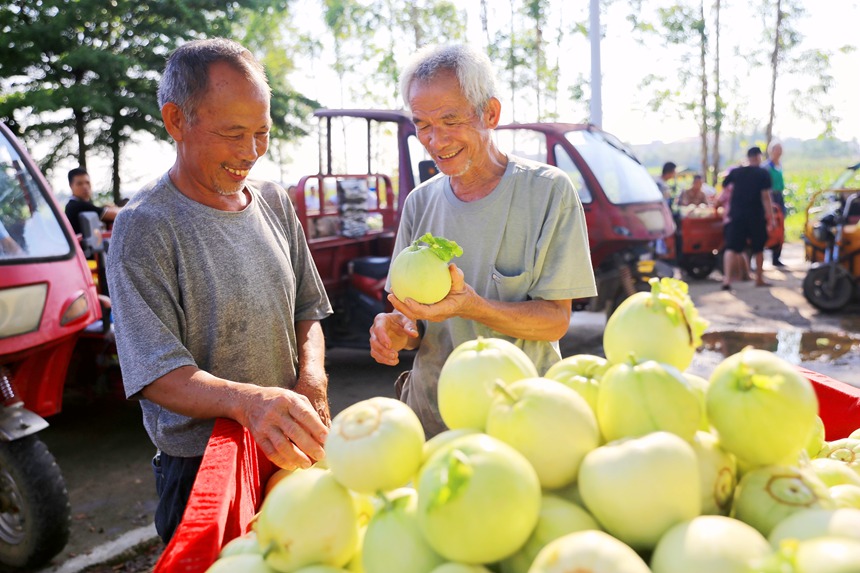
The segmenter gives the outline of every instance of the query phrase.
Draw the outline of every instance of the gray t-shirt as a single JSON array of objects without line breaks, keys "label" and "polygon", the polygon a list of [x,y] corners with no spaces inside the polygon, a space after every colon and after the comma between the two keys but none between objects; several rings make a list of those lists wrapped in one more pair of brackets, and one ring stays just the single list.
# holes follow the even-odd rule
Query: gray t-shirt
[{"label": "gray t-shirt", "polygon": [[285,191],[273,183],[249,181],[246,186],[252,199],[247,207],[239,212],[220,211],[193,201],[178,191],[167,174],[143,188],[120,212],[113,228],[107,271],[114,316],[118,353],[127,397],[140,399],[146,430],[156,447],[172,456],[202,456],[215,421],[187,418],[142,398],[139,392],[152,382],[179,367],[194,366],[221,378],[265,386],[293,387],[297,378],[298,360],[295,321],[324,319],[332,311],[296,215]]},{"label": "gray t-shirt", "polygon": [[[484,298],[508,302],[535,300],[561,300],[590,297],[596,294],[583,207],[569,178],[563,171],[548,165],[510,156],[505,173],[494,191],[478,201],[464,202],[455,197],[448,176],[438,175],[414,190],[406,199],[394,250],[396,254],[426,232],[455,241],[463,248],[464,254],[452,260],[464,273],[465,282]],[[481,336],[507,339],[523,349],[542,374],[561,357],[558,342],[520,340],[501,334],[480,323],[454,317],[441,323],[422,321],[423,337],[402,397],[420,417],[428,436],[445,430],[438,408],[436,389],[440,370],[451,351],[461,343]]]}]

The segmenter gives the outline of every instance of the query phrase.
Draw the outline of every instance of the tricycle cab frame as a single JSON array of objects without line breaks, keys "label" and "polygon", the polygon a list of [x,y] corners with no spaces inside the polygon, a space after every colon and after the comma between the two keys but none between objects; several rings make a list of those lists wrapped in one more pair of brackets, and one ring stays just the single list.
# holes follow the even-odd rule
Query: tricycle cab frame
[{"label": "tricycle cab frame", "polygon": [[0,563],[4,570],[32,570],[43,565],[63,549],[69,537],[70,513],[68,493],[60,470],[51,454],[35,434],[48,425],[43,417],[58,413],[62,406],[63,391],[71,357],[82,331],[101,316],[98,296],[89,266],[70,226],[39,169],[8,128],[0,122],[0,218],[5,232],[0,237],[0,406]]},{"label": "tricycle cab frame", "polygon": [[[22,249],[21,253],[0,255],[0,306],[8,305],[0,313],[0,363],[11,373],[16,393],[23,401],[25,406],[42,416],[50,416],[61,411],[62,395],[70,356],[83,329],[101,316],[97,291],[88,264],[72,230],[44,177],[26,152],[5,125],[0,124],[3,139],[0,143],[0,176],[3,180],[0,190],[0,218],[5,217],[4,225]],[[15,221],[15,214],[25,214]],[[20,324],[20,328],[13,327],[13,322]],[[36,246],[36,239],[44,243]]]}]

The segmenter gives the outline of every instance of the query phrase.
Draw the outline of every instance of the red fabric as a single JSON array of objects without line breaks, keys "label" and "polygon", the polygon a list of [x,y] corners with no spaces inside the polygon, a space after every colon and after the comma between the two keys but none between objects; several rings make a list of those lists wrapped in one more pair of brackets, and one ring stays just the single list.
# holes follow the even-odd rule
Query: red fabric
[{"label": "red fabric", "polygon": [[[259,509],[266,481],[278,468],[260,452],[247,430],[233,421],[218,419],[205,454],[182,521],[173,538],[156,565],[153,573],[203,573],[214,562],[223,545],[247,531],[251,520]],[[804,368],[796,368],[813,383],[819,402],[819,413],[825,423],[827,441],[845,437],[860,426],[860,389]]]},{"label": "red fabric", "polygon": [[216,423],[205,453],[182,520],[173,537],[155,566],[154,573],[203,573],[216,559],[222,547],[231,540],[247,532],[250,522],[262,503],[263,492],[267,479],[278,469],[258,448],[247,430],[233,420],[219,419]]},{"label": "red fabric", "polygon": [[813,383],[819,402],[819,414],[825,426],[826,440],[830,441],[846,437],[855,430],[860,428],[860,388],[855,387],[818,373],[801,367],[796,367],[803,375]]}]

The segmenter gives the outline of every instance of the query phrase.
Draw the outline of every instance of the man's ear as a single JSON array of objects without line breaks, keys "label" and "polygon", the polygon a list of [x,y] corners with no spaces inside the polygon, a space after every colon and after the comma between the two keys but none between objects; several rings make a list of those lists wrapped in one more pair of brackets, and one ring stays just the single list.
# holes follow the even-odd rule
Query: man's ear
[{"label": "man's ear", "polygon": [[500,121],[501,105],[500,101],[496,97],[491,97],[487,103],[484,112],[484,116],[485,126],[490,129],[493,129],[497,127]]},{"label": "man's ear", "polygon": [[163,106],[161,110],[163,121],[168,132],[175,141],[182,141],[184,132],[187,127],[187,121],[184,114],[178,106],[172,102],[168,102]]}]

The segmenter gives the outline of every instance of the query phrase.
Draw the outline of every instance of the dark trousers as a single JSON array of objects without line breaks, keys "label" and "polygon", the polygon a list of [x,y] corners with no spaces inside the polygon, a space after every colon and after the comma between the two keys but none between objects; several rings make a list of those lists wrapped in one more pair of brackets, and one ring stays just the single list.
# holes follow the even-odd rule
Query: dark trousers
[{"label": "dark trousers", "polygon": [[169,542],[181,520],[202,460],[202,456],[188,458],[171,456],[160,451],[152,460],[152,464],[155,477],[156,490],[159,496],[159,501],[155,515],[155,525],[158,534],[165,544]]}]

